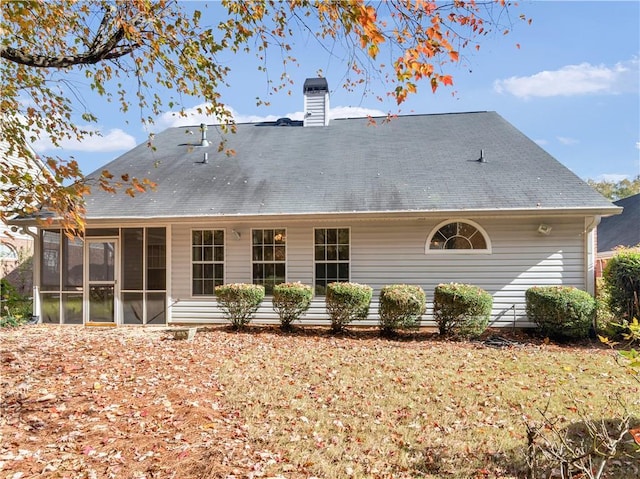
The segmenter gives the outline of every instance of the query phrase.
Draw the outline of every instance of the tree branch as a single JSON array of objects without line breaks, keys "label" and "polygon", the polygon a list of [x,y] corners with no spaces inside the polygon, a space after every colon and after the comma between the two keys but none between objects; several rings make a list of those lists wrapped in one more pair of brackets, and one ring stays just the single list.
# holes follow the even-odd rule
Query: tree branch
[{"label": "tree branch", "polygon": [[[126,45],[119,45],[125,37],[125,30],[121,24],[111,35],[105,38],[104,30],[113,17],[112,12],[106,11],[92,45],[86,52],[69,55],[46,55],[34,53],[4,45],[0,46],[0,57],[9,61],[27,66],[39,68],[65,68],[76,65],[96,64],[101,61],[115,59],[129,54],[143,44],[139,41]],[[131,19],[130,23],[135,27],[139,26],[145,19],[139,14]]]}]

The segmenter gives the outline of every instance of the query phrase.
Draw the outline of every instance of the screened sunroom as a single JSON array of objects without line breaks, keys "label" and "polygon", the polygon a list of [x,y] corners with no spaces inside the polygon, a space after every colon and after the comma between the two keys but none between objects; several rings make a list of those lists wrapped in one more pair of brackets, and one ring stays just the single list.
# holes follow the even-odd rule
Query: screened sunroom
[{"label": "screened sunroom", "polygon": [[40,316],[43,323],[99,325],[166,325],[166,266],[167,262],[166,231],[164,227],[140,227],[136,228],[88,228],[83,238],[67,236],[61,229],[42,229],[39,236],[39,272],[36,287],[36,315]]}]

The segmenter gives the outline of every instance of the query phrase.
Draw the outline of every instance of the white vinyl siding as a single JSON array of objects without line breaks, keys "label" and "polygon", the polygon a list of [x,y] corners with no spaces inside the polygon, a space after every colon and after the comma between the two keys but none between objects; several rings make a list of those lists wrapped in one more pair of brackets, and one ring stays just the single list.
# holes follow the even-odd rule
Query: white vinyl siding
[{"label": "white vinyl siding", "polygon": [[[425,254],[425,244],[432,230],[446,218],[407,220],[366,220],[352,218],[341,221],[281,220],[272,224],[257,222],[240,225],[236,222],[209,226],[232,228],[242,233],[240,238],[226,240],[226,283],[242,282],[251,283],[251,228],[287,228],[287,280],[314,285],[314,228],[350,228],[350,281],[367,284],[375,289],[368,322],[358,324],[377,324],[377,297],[383,286],[394,283],[418,284],[427,294],[428,308],[422,324],[430,325],[434,287],[441,282],[460,282],[474,284],[489,291],[494,299],[492,326],[510,326],[516,318],[518,326],[530,325],[526,320],[524,293],[530,287],[536,285],[567,285],[585,289],[585,257],[584,218],[512,218],[492,219],[474,218],[491,241],[491,253],[470,255],[450,254]],[[221,322],[223,317],[213,298],[192,298],[190,290],[190,231],[203,225],[175,224],[172,229],[172,276],[171,321],[193,323]],[[304,324],[328,324],[323,297],[315,297],[311,307],[302,320]],[[256,314],[256,322],[278,322],[268,297]],[[554,227],[550,236],[542,235],[536,231],[541,221]]]}]

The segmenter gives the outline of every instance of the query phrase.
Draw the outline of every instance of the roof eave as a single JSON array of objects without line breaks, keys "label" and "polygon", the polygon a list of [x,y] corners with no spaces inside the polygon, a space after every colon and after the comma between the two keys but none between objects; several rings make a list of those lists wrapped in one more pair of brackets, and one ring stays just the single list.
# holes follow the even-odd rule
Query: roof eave
[{"label": "roof eave", "polygon": [[622,213],[622,207],[605,207],[547,208],[524,209],[520,208],[506,209],[450,209],[428,210],[391,210],[327,212],[280,213],[228,214],[223,213],[202,215],[179,215],[130,216],[122,217],[100,216],[87,216],[87,221],[109,221],[172,220],[178,222],[185,222],[200,218],[242,219],[257,218],[266,219],[311,217],[312,218],[330,218],[350,216],[360,216],[369,218],[378,217],[399,217],[397,218],[470,216],[477,217],[506,217],[510,216],[529,217],[538,216],[553,217],[586,216],[610,216]]},{"label": "roof eave", "polygon": [[[334,219],[357,216],[363,219],[396,219],[466,217],[474,218],[481,217],[485,218],[498,217],[528,217],[543,216],[547,218],[553,217],[598,216],[603,217],[621,214],[624,208],[613,206],[606,207],[543,208],[481,209],[450,209],[428,210],[388,210],[364,211],[284,213],[228,214],[184,215],[126,216],[119,217],[107,216],[86,216],[86,220],[91,223],[114,223],[163,222],[185,223],[200,219],[212,219],[210,218],[245,220],[256,218],[263,220],[270,220],[286,218],[291,219]],[[8,221],[8,225],[25,226],[36,226],[42,228],[55,228],[59,219],[51,218],[51,222],[45,225],[40,219],[32,218],[15,218]]]}]

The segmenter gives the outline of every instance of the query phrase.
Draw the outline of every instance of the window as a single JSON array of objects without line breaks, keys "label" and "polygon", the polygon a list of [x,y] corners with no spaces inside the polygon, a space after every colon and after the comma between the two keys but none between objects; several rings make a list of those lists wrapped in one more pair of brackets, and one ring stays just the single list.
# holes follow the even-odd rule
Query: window
[{"label": "window", "polygon": [[41,298],[41,309],[42,321],[46,323],[83,324],[83,289],[84,241],[79,238],[68,238],[59,230],[43,230],[40,238],[41,258],[40,285],[42,293]]},{"label": "window", "polygon": [[166,323],[166,263],[167,240],[166,229],[161,227],[141,228],[123,228],[120,232],[122,289],[120,293],[120,299],[122,306],[122,323],[129,325],[161,325]]},{"label": "window", "polygon": [[0,259],[5,260],[14,260],[12,261],[18,260],[18,254],[15,248],[11,245],[4,243],[0,243]]},{"label": "window", "polygon": [[83,286],[84,242],[81,238],[71,238],[64,237],[62,243],[62,259],[61,263],[62,269],[62,277],[63,291],[82,291]]},{"label": "window", "polygon": [[151,290],[166,290],[166,232],[165,228],[146,228],[147,265],[147,284],[146,289]]},{"label": "window", "polygon": [[315,228],[314,233],[315,282],[315,295],[325,295],[327,283],[335,282],[348,282],[350,277],[350,232],[348,228]]},{"label": "window", "polygon": [[60,291],[60,263],[59,258],[62,240],[61,234],[59,230],[44,230],[41,235],[42,244],[41,249],[42,258],[41,263],[41,289],[44,291]]},{"label": "window", "polygon": [[477,251],[486,252],[490,250],[490,243],[488,237],[479,225],[471,221],[465,220],[463,221],[448,221],[441,223],[435,227],[427,242],[427,251],[431,252],[457,250],[468,251],[466,252]]},{"label": "window", "polygon": [[253,229],[252,234],[252,275],[254,284],[262,284],[265,288],[265,293],[268,295],[272,294],[274,286],[286,281],[286,229]]},{"label": "window", "polygon": [[225,255],[224,246],[224,230],[192,230],[192,294],[195,296],[207,296],[214,295],[214,287],[224,283],[224,259]]}]

